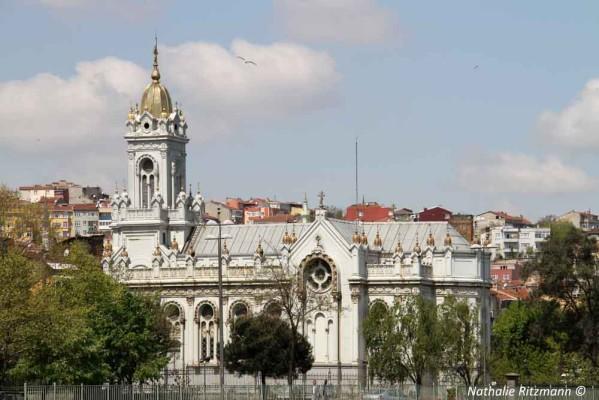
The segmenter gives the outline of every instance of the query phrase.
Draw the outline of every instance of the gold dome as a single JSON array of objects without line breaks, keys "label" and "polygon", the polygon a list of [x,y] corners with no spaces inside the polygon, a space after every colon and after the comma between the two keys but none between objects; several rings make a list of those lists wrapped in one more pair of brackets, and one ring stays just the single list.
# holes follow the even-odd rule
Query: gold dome
[{"label": "gold dome", "polygon": [[146,86],[141,99],[141,112],[147,111],[155,117],[158,118],[166,118],[171,114],[173,110],[171,98],[169,93],[165,86],[160,83],[160,73],[158,67],[158,55],[157,44],[155,44],[154,51],[154,60],[152,74],[151,73],[152,82]]}]

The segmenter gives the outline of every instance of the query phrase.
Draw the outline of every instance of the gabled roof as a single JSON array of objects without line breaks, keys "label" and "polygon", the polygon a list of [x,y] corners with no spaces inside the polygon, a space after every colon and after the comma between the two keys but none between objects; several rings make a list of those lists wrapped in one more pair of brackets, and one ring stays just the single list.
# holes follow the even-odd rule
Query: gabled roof
[{"label": "gabled roof", "polygon": [[[232,238],[223,240],[226,244],[230,254],[241,255],[253,255],[260,241],[265,254],[268,255],[276,255],[282,242],[282,238],[286,230],[290,235],[293,230],[298,238],[307,230],[310,224],[292,224],[279,223],[275,224],[222,225],[222,236],[232,236]],[[195,250],[196,255],[201,256],[217,256],[217,240],[211,240],[210,237],[217,237],[218,233],[218,225],[204,225],[197,228],[200,229],[197,240]]]},{"label": "gabled roof", "polygon": [[[363,229],[371,246],[378,231],[385,251],[393,251],[399,239],[405,252],[410,252],[415,247],[417,238],[422,249],[426,249],[426,243],[429,233],[432,233],[436,248],[443,248],[444,240],[448,232],[452,240],[453,249],[457,251],[470,251],[470,243],[465,239],[447,222],[376,222],[355,224],[357,222],[334,219],[326,219],[330,224],[340,235],[349,247],[352,243],[352,237],[358,225],[360,234]],[[225,241],[230,254],[252,256],[260,241],[265,254],[270,255],[278,254],[285,231],[290,234],[294,231],[299,241],[311,226],[320,222],[316,221],[311,224],[298,223],[288,224],[282,223],[270,224],[222,225],[222,236],[233,236]],[[218,225],[203,225],[196,229],[200,229],[195,244],[195,255],[200,256],[207,256],[212,257],[217,255],[217,241],[209,239],[209,237],[216,237],[218,233]]]},{"label": "gabled roof", "polygon": [[453,249],[460,251],[470,251],[470,243],[459,234],[455,228],[446,222],[370,222],[362,223],[358,225],[354,222],[330,219],[331,224],[336,228],[348,243],[352,243],[352,236],[355,232],[357,228],[360,233],[364,230],[370,244],[372,244],[378,231],[382,240],[383,250],[393,251],[399,239],[405,252],[409,252],[415,247],[417,238],[422,249],[426,248],[426,241],[430,233],[432,233],[437,248],[443,247],[444,240],[448,232],[452,240]]}]

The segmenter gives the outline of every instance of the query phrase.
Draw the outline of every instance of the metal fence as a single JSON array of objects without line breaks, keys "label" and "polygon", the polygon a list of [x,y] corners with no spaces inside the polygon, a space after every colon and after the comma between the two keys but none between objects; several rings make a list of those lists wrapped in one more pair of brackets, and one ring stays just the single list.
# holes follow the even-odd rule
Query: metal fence
[{"label": "metal fence", "polygon": [[[264,389],[259,385],[228,385],[224,387],[225,400],[397,400],[558,400],[562,399],[599,400],[599,390],[591,386],[555,386],[539,387],[533,386],[525,387],[523,394],[517,386],[513,394],[489,393],[479,389],[485,388],[470,388],[462,386],[435,385],[425,386],[404,385],[391,387],[377,386],[361,387],[357,385],[294,385],[290,390],[288,385],[267,385]],[[220,400],[220,386],[216,385],[88,385],[26,385],[16,387],[0,387],[0,400]]]},{"label": "metal fence", "polygon": [[[0,400],[220,400],[220,385],[105,385],[24,385],[20,387],[0,388]],[[375,387],[363,388],[357,385],[320,385],[293,385],[290,392],[289,385],[266,385],[263,389],[262,385],[229,385],[224,387],[225,400],[332,400],[336,399],[349,400],[415,400],[415,398],[433,400],[453,400],[447,396],[447,387],[420,387],[417,392],[415,386],[407,385],[399,387]]]}]

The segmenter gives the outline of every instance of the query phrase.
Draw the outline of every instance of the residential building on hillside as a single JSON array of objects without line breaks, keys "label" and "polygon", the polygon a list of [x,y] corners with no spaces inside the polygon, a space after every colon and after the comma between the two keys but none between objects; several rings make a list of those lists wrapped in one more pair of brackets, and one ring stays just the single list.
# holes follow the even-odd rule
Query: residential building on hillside
[{"label": "residential building on hillside", "polygon": [[587,232],[590,231],[595,231],[599,230],[599,216],[588,211],[576,211],[572,210],[558,217],[558,221],[569,222],[577,228]]},{"label": "residential building on hillside", "polygon": [[523,284],[522,279],[522,269],[523,265],[522,260],[512,259],[510,260],[496,260],[491,265],[491,277],[493,284],[502,287],[507,287],[520,286]]},{"label": "residential building on hillside", "polygon": [[486,234],[488,234],[492,228],[508,225],[517,228],[529,227],[533,225],[529,220],[522,216],[514,216],[502,211],[488,211],[474,217],[474,224],[473,229],[474,241],[479,241],[484,242]]},{"label": "residential building on hillside", "polygon": [[540,250],[542,243],[550,236],[550,228],[542,228],[538,227],[532,228],[520,228],[507,225],[491,228],[488,239],[490,243],[492,257],[492,261],[499,257],[506,259],[511,259],[521,257],[530,257]]},{"label": "residential building on hillside", "polygon": [[76,204],[87,204],[94,203],[102,197],[102,192],[100,187],[95,187],[83,186],[64,180],[60,180],[47,184],[28,186],[20,186],[18,190],[20,198],[30,202],[39,202],[44,198],[52,198],[56,200],[62,200],[67,203]]},{"label": "residential building on hillside", "polygon": [[473,224],[474,216],[470,214],[452,214],[448,222],[467,240],[472,243],[474,237]]},{"label": "residential building on hillside", "polygon": [[220,221],[229,221],[235,224],[233,212],[233,209],[226,204],[217,201],[211,200],[207,200],[209,201],[205,201],[205,214],[210,217],[215,219],[218,218],[218,213],[220,209]]},{"label": "residential building on hillside", "polygon": [[425,208],[420,212],[417,215],[416,221],[423,222],[431,222],[450,221],[452,216],[452,212],[451,211],[439,206],[429,208]]},{"label": "residential building on hillside", "polygon": [[87,204],[72,204],[73,213],[71,229],[71,236],[87,236],[98,233],[99,217],[99,212],[96,204]]},{"label": "residential building on hillside", "polygon": [[57,239],[65,239],[70,237],[73,230],[73,206],[66,204],[57,204],[49,207],[49,217],[50,227],[53,233]]},{"label": "residential building on hillside", "polygon": [[98,232],[102,233],[106,233],[110,232],[110,225],[112,222],[112,206],[110,205],[110,201],[106,199],[102,199],[97,203],[98,215]]},{"label": "residential building on hillside", "polygon": [[382,206],[376,202],[362,202],[364,203],[354,204],[347,207],[344,219],[350,221],[377,222],[393,221],[394,219],[393,208]]},{"label": "residential building on hillside", "polygon": [[416,218],[412,209],[404,208],[397,209],[393,207],[393,214],[396,221],[408,222],[412,222]]}]

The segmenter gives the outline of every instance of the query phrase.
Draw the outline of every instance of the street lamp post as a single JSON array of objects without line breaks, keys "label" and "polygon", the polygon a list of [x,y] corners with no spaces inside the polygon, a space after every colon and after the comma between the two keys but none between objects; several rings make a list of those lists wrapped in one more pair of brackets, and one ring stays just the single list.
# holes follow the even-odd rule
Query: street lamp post
[{"label": "street lamp post", "polygon": [[222,227],[220,217],[221,212],[219,207],[217,210],[217,216],[218,234],[216,237],[207,235],[206,240],[217,240],[218,273],[218,316],[219,324],[218,322],[219,338],[219,363],[220,399],[224,400],[224,324],[223,299],[223,285],[222,262],[222,239],[230,238],[230,236],[224,237],[222,234]]},{"label": "street lamp post", "polygon": [[223,297],[223,288],[222,265],[222,251],[221,247],[222,237],[222,228],[220,218],[220,206],[217,210],[218,236],[217,254],[218,258],[218,286],[219,308],[219,365],[220,391],[220,399],[224,400],[224,334],[223,332],[224,328]]}]

